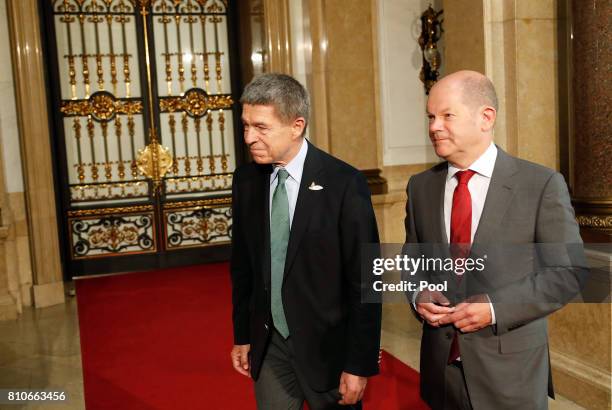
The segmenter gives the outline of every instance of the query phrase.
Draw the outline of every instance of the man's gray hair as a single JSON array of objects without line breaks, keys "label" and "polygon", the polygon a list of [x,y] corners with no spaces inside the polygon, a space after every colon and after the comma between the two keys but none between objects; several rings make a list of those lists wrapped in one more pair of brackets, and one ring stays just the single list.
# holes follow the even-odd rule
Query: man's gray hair
[{"label": "man's gray hair", "polygon": [[475,108],[484,105],[493,107],[498,112],[498,100],[494,86],[490,79],[483,75],[476,76],[474,75],[463,79],[462,83],[463,99],[465,103]]},{"label": "man's gray hair", "polygon": [[254,78],[245,88],[240,100],[241,104],[258,105],[271,105],[275,107],[280,119],[284,122],[290,122],[302,116],[308,124],[310,105],[309,96],[307,91],[302,84],[292,77],[284,74],[276,73],[267,73]]}]

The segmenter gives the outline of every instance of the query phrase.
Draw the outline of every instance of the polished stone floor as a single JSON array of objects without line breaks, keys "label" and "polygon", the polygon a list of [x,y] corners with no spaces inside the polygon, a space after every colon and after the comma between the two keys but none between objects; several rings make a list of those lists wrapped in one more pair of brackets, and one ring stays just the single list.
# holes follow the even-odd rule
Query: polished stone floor
[{"label": "polished stone floor", "polygon": [[[52,389],[65,391],[70,399],[67,403],[60,405],[39,404],[17,405],[0,405],[0,409],[14,410],[21,409],[34,410],[56,409],[77,410],[84,409],[82,374],[76,302],[75,297],[67,297],[67,304],[41,309],[27,308],[18,320],[0,322],[0,389],[14,388],[29,389]],[[413,368],[418,368],[419,360],[420,330],[407,305],[385,305],[383,317],[382,347],[389,352]],[[575,410],[583,408],[561,397],[549,403],[551,410]]]},{"label": "polished stone floor", "polygon": [[15,321],[0,321],[0,389],[20,388],[25,389],[51,389],[59,391],[65,391],[69,399],[66,403],[53,405],[48,404],[4,405],[0,404],[0,408],[10,410],[25,409],[30,410],[37,409],[84,409],[82,373],[76,302],[75,297],[68,297],[65,304],[41,309],[25,308],[23,314]]}]

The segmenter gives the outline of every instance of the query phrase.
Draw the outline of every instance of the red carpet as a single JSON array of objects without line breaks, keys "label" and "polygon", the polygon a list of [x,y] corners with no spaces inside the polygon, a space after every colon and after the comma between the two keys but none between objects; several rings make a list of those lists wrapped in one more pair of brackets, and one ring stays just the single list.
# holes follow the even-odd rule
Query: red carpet
[{"label": "red carpet", "polygon": [[[77,280],[76,285],[83,368],[85,401],[88,410],[105,409],[173,409],[242,410],[255,409],[252,382],[232,370],[229,354],[232,344],[231,309],[231,291],[227,263]],[[364,407],[368,410],[426,409],[418,400],[418,373],[384,352],[381,375],[370,380]]]},{"label": "red carpet", "polygon": [[380,373],[378,376],[374,377],[369,380],[364,399],[364,410],[426,410],[430,408],[420,399],[419,392],[419,374],[414,370],[387,352],[383,350]]}]

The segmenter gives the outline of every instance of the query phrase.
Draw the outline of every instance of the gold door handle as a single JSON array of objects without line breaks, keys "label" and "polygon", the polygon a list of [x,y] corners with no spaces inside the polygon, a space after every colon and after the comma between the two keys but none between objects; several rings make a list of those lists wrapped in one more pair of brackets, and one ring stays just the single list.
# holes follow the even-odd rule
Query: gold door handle
[{"label": "gold door handle", "polygon": [[170,152],[169,148],[161,146],[155,138],[151,143],[144,148],[138,151],[137,165],[141,173],[152,180],[156,191],[161,185],[161,180],[171,168],[173,163],[173,158]]}]

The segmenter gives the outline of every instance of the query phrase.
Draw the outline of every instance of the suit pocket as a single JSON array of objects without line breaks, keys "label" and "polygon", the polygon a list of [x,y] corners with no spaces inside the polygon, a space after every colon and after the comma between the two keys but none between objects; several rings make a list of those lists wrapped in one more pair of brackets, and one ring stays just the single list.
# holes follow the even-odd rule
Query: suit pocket
[{"label": "suit pocket", "polygon": [[524,328],[520,328],[499,336],[499,349],[502,354],[514,353],[528,350],[536,348],[546,344],[548,340],[545,328],[538,328],[532,329]]}]

